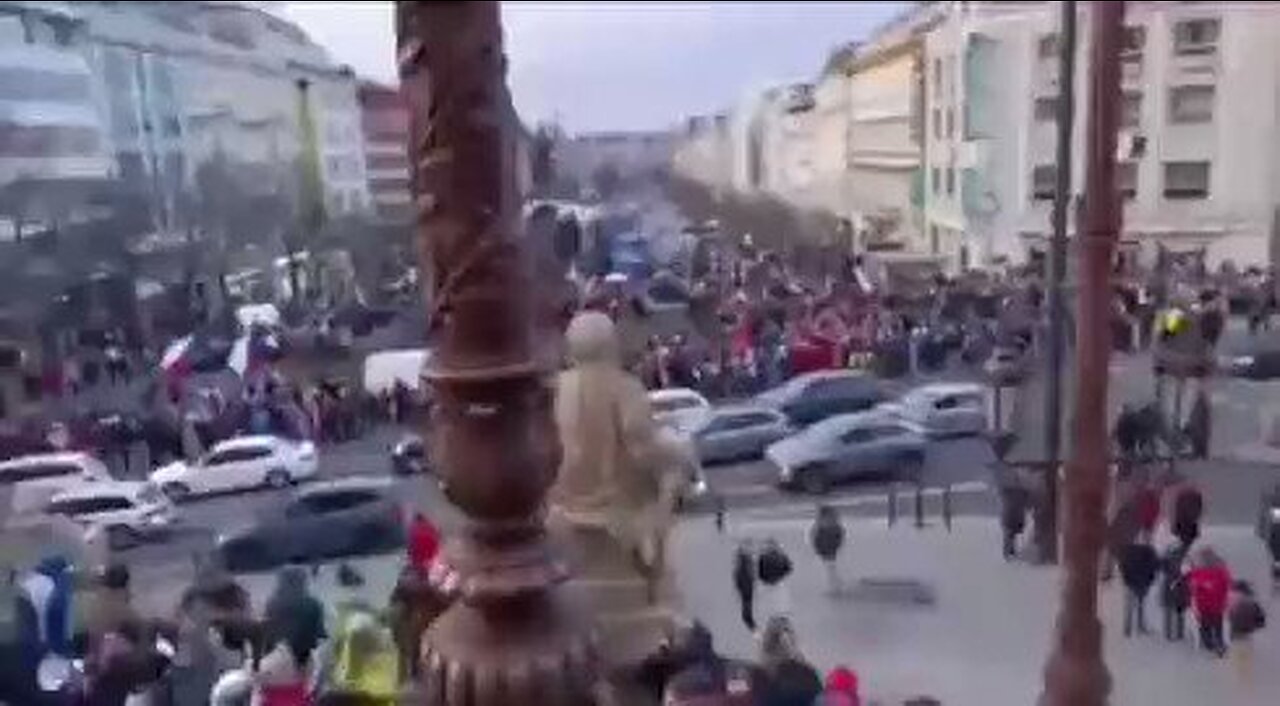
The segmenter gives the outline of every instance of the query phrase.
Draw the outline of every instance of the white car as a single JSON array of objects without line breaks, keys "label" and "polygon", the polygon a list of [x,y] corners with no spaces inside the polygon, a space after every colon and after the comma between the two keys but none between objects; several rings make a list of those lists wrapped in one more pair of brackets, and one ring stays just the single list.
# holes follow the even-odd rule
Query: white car
[{"label": "white car", "polygon": [[931,437],[954,436],[980,434],[988,430],[987,399],[987,390],[983,385],[972,383],[934,383],[912,389],[896,401],[882,404],[876,408],[892,415],[913,431]]},{"label": "white car", "polygon": [[51,500],[45,510],[46,514],[69,518],[84,530],[86,541],[92,542],[99,537],[105,537],[107,545],[113,551],[133,546],[147,539],[168,533],[174,522],[172,504],[150,483],[136,482],[108,481],[57,494]]},{"label": "white car", "polygon": [[317,449],[310,441],[297,442],[273,436],[244,436],[220,442],[196,462],[177,461],[156,470],[151,474],[151,482],[173,501],[180,502],[194,495],[225,492],[260,487],[283,488],[297,482],[315,477],[318,467]]},{"label": "white car", "polygon": [[711,406],[706,398],[694,390],[685,388],[672,388],[652,391],[648,393],[650,403],[655,421],[660,425],[670,427],[681,433],[690,433],[704,422],[711,412]]},{"label": "white car", "polygon": [[16,515],[41,512],[54,494],[81,486],[110,480],[111,476],[106,466],[98,459],[88,454],[79,452],[57,452],[23,456],[0,462],[0,489],[9,490],[9,507],[4,509],[11,514]]}]

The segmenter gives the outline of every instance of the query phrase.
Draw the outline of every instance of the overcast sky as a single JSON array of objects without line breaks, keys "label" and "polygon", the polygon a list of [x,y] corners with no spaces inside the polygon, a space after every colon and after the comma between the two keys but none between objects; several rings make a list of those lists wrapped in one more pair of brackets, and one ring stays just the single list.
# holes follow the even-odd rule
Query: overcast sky
[{"label": "overcast sky", "polygon": [[[620,129],[652,129],[668,127],[690,115],[717,111],[729,107],[749,92],[775,83],[815,78],[832,47],[865,36],[869,30],[901,11],[908,3],[801,3],[661,2],[641,3],[519,2],[502,4],[513,94],[522,118],[529,124],[556,117],[569,132]],[[392,9],[390,3],[292,2],[276,4],[277,11],[299,23],[340,62],[352,65],[358,73],[384,81],[394,81]]]}]

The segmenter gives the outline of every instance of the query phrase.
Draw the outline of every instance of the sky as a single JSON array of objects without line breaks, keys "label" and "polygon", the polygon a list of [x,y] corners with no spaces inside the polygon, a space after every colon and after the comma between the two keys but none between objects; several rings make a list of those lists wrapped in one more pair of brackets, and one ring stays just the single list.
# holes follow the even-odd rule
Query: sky
[{"label": "sky", "polygon": [[[721,2],[518,2],[502,4],[514,104],[527,124],[556,119],[570,133],[610,130],[646,130],[673,127],[689,116],[726,110],[753,92],[772,85],[816,78],[829,52],[838,45],[865,37],[869,31],[902,11],[909,3]],[[393,83],[394,28],[391,3],[286,2],[270,4],[273,10],[299,24],[339,62],[351,65],[362,76]]]}]

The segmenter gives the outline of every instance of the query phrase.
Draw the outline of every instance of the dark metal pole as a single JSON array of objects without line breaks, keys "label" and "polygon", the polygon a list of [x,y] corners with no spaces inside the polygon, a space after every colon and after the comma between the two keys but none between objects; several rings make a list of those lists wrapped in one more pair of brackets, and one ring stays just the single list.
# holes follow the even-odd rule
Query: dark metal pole
[{"label": "dark metal pole", "polygon": [[1048,350],[1044,419],[1046,461],[1044,495],[1037,507],[1036,529],[1040,560],[1049,563],[1058,563],[1058,496],[1061,456],[1062,379],[1065,331],[1065,315],[1062,289],[1066,271],[1068,214],[1071,204],[1072,166],[1072,142],[1074,122],[1074,89],[1076,34],[1076,0],[1062,0],[1059,39],[1059,90],[1057,108],[1056,182],[1047,288]]},{"label": "dark metal pole", "polygon": [[411,117],[409,150],[423,270],[431,275],[436,351],[428,376],[435,394],[430,447],[440,464],[446,496],[465,513],[466,525],[445,546],[443,560],[457,579],[457,600],[424,634],[420,703],[435,706],[505,706],[516,702],[564,706],[591,703],[596,671],[589,630],[555,587],[569,576],[567,568],[550,546],[541,516],[545,495],[554,477],[560,454],[550,410],[551,400],[535,350],[535,314],[529,253],[519,234],[520,195],[515,166],[515,121],[506,84],[499,3],[399,2],[397,6],[397,53],[401,80]]},{"label": "dark metal pole", "polygon": [[1063,589],[1052,650],[1045,669],[1041,706],[1106,706],[1112,681],[1102,655],[1102,625],[1097,614],[1099,562],[1106,530],[1106,510],[1109,492],[1107,416],[1108,362],[1111,347],[1109,317],[1111,262],[1122,219],[1115,179],[1117,128],[1121,100],[1119,51],[1123,32],[1124,4],[1120,2],[1096,2],[1089,5],[1091,32],[1085,218],[1077,239],[1080,284],[1077,289],[1076,406],[1072,421],[1073,443],[1065,479],[1066,502]]}]

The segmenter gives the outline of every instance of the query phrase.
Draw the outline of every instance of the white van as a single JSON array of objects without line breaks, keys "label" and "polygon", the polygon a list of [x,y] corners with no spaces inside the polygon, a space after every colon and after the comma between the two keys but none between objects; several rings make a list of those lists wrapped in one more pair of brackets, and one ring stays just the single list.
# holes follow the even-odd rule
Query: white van
[{"label": "white van", "polygon": [[365,361],[363,381],[365,390],[368,394],[377,396],[384,392],[390,392],[398,380],[413,393],[421,392],[423,371],[430,358],[430,351],[426,349],[402,349],[375,352],[368,355]]}]

